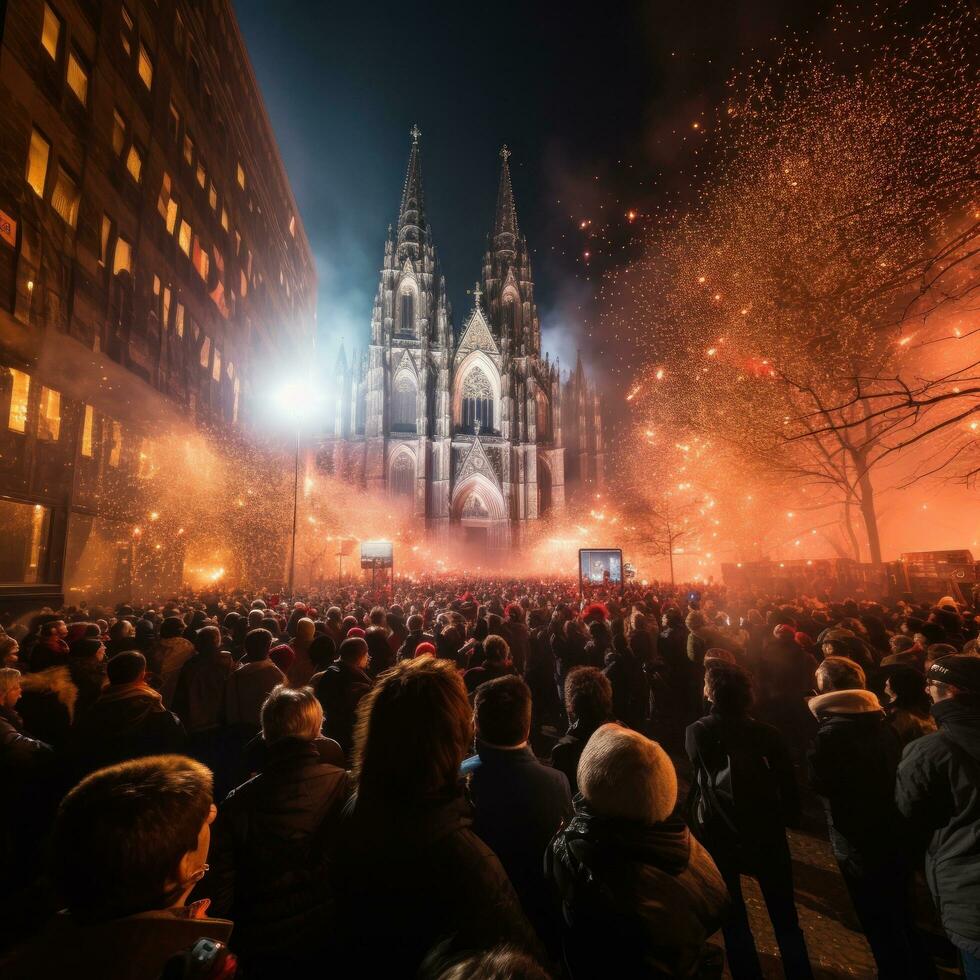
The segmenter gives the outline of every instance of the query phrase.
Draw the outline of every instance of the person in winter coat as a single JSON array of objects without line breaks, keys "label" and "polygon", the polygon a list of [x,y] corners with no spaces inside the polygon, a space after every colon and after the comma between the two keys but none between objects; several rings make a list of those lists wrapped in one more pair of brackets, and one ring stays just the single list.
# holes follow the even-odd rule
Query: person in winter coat
[{"label": "person in winter coat", "polygon": [[232,726],[248,737],[257,733],[260,727],[260,714],[262,706],[270,692],[279,685],[285,683],[285,677],[279,669],[268,657],[273,638],[269,631],[259,628],[248,631],[243,642],[244,654],[242,663],[229,675],[225,684],[223,717],[226,725]]},{"label": "person in winter coat", "polygon": [[325,719],[324,734],[338,743],[349,760],[351,754],[357,710],[360,701],[372,688],[374,680],[367,672],[369,654],[367,643],[362,637],[349,637],[341,643],[337,661],[315,678],[314,690],[323,710]]},{"label": "person in winter coat", "polygon": [[151,674],[155,674],[159,679],[159,688],[165,707],[172,707],[178,679],[183,665],[196,653],[193,643],[182,635],[185,627],[180,617],[172,616],[164,619],[160,627],[160,638],[154,646],[148,659]]},{"label": "person in winter coat", "polygon": [[299,687],[306,685],[316,670],[309,652],[315,636],[315,624],[313,620],[304,616],[295,621],[295,635],[290,644],[293,650],[294,657],[286,672],[290,686]]},{"label": "person in winter coat", "polygon": [[485,657],[483,664],[469,668],[462,674],[467,691],[471,694],[484,682],[516,672],[510,657],[510,652],[507,642],[501,636],[489,635],[484,643]]},{"label": "person in winter coat", "polygon": [[226,682],[235,668],[230,653],[221,648],[221,630],[215,626],[207,626],[199,630],[195,639],[196,653],[181,667],[173,702],[173,709],[183,723],[188,735],[199,741],[217,729],[220,723]]},{"label": "person in winter coat", "polygon": [[71,749],[75,772],[81,775],[112,764],[141,757],[182,751],[186,742],[184,730],[178,718],[164,707],[160,695],[146,683],[146,661],[141,653],[129,651],[118,655],[107,663],[108,685],[92,707],[73,729]]},{"label": "person in winter coat", "polygon": [[518,895],[525,913],[553,956],[559,953],[557,924],[551,892],[543,876],[542,855],[553,836],[571,816],[571,799],[568,780],[562,773],[539,762],[529,746],[532,704],[530,690],[519,676],[507,676],[486,682],[475,690],[474,713],[477,754],[463,762],[463,772],[469,775],[470,797],[474,806],[473,830],[499,858]]},{"label": "person in winter coat", "polygon": [[53,866],[67,909],[53,917],[40,933],[0,962],[0,975],[6,980],[34,980],[39,977],[72,977],[81,980],[143,980],[160,977],[170,957],[193,946],[201,937],[227,943],[233,923],[207,916],[207,903],[186,904],[193,887],[206,875],[211,823],[215,817],[210,772],[200,764],[178,755],[133,760],[93,773],[72,789],[61,804],[55,829]]},{"label": "person in winter coat", "polygon": [[967,980],[980,979],[980,658],[960,654],[938,659],[928,670],[927,681],[938,731],[914,740],[906,748],[897,774],[896,797],[898,808],[926,844],[926,875],[946,932],[959,953]]},{"label": "person in winter coat", "polygon": [[13,668],[0,668],[0,770],[6,775],[15,770],[28,770],[36,760],[50,757],[52,750],[46,743],[31,737],[24,731],[23,721],[15,708],[21,696],[21,672]]},{"label": "person in winter coat", "polygon": [[564,698],[565,707],[570,723],[567,732],[553,747],[550,762],[553,767],[564,773],[569,782],[572,795],[578,794],[577,770],[580,758],[589,739],[598,728],[614,719],[612,686],[607,676],[594,667],[580,666],[571,670],[565,679]]},{"label": "person in winter coat", "polygon": [[424,632],[423,626],[424,622],[423,617],[415,613],[408,617],[407,623],[408,633],[400,647],[397,653],[397,660],[413,659],[417,646],[421,643],[435,644],[435,637],[431,634]]},{"label": "person in winter coat", "polygon": [[321,965],[330,942],[333,923],[326,858],[330,834],[347,797],[347,774],[343,769],[322,762],[315,746],[323,720],[322,708],[309,688],[294,689],[280,685],[271,692],[262,708],[262,733],[268,748],[262,771],[230,793],[221,806],[212,832],[211,871],[198,891],[212,900],[211,913],[233,920],[238,928],[231,946],[240,957],[249,977],[260,978],[311,973]]},{"label": "person in winter coat", "polygon": [[[901,752],[898,736],[888,722],[875,694],[860,688],[841,689],[832,685],[834,677],[856,676],[862,669],[844,658],[827,658],[816,673],[819,695],[808,702],[819,727],[808,760],[811,786],[824,800],[832,849],[882,977],[928,977],[935,970],[915,930],[911,904],[911,865],[907,858],[907,837],[894,800],[895,775]],[[828,671],[828,661],[845,660]]]},{"label": "person in winter coat", "polygon": [[604,672],[610,682],[613,692],[613,715],[623,724],[636,730],[642,730],[646,717],[649,694],[646,676],[641,662],[634,654],[625,637],[623,619],[615,619],[612,624],[612,649],[605,654]]},{"label": "person in winter coat", "polygon": [[75,716],[76,720],[84,715],[99,697],[106,682],[105,648],[100,638],[81,638],[72,643],[70,649],[69,670],[72,681],[77,688],[78,694],[75,704]]},{"label": "person in winter coat", "polygon": [[706,662],[704,696],[711,705],[710,713],[686,729],[686,750],[694,769],[690,806],[693,830],[715,860],[733,902],[724,927],[725,947],[734,980],[760,977],[762,973],[742,892],[741,873],[758,878],[780,950],[785,975],[790,978],[813,977],[794,899],[792,864],[785,828],[799,825],[801,807],[789,747],[776,729],[755,720],[750,713],[753,697],[751,679],[741,667],[717,661]]},{"label": "person in winter coat", "polygon": [[41,625],[39,629],[38,639],[30,651],[30,661],[31,671],[37,673],[48,669],[67,665],[69,652],[68,645],[65,640],[68,630],[64,621],[60,619],[51,619]]},{"label": "person in winter coat", "polygon": [[357,790],[345,811],[333,855],[333,874],[339,901],[338,928],[344,939],[334,971],[337,976],[407,977],[415,975],[428,951],[445,940],[448,953],[485,951],[503,942],[537,954],[538,943],[500,861],[472,829],[472,812],[459,778],[460,765],[473,740],[472,713],[464,686],[453,662],[424,657],[401,662],[381,676],[365,700],[355,742],[352,774]]},{"label": "person in winter coat", "polygon": [[573,980],[614,977],[690,977],[696,974],[709,954],[706,941],[721,926],[728,903],[724,883],[710,856],[674,812],[678,785],[672,762],[659,745],[620,725],[607,724],[595,731],[579,761],[578,778],[581,795],[575,799],[573,820],[557,834],[546,853],[546,870],[562,898],[564,959]]},{"label": "person in winter coat", "polygon": [[505,610],[505,618],[502,628],[503,634],[508,643],[515,670],[521,675],[525,674],[529,651],[529,637],[524,610],[518,603],[510,603]]}]

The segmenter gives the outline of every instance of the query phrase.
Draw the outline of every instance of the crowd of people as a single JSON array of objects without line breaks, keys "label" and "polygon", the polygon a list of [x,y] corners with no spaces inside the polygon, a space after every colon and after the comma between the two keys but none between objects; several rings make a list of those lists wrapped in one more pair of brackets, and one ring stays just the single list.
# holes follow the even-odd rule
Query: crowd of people
[{"label": "crowd of people", "polygon": [[763,973],[742,889],[746,874],[759,882],[788,978],[814,975],[797,909],[787,828],[799,826],[802,791],[822,797],[833,854],[881,977],[934,977],[937,969],[912,907],[913,878],[923,867],[941,924],[968,978],[980,976],[980,606],[948,596],[928,603],[739,595],[718,587],[638,586],[582,601],[575,581],[443,579],[395,582],[382,593],[351,586],[297,600],[263,592],[183,596],[108,609],[71,607],[3,621],[0,644],[0,858],[4,871],[0,972],[8,980],[71,973],[84,978],[237,977],[246,980],[302,975],[481,978],[709,977],[757,978]]}]

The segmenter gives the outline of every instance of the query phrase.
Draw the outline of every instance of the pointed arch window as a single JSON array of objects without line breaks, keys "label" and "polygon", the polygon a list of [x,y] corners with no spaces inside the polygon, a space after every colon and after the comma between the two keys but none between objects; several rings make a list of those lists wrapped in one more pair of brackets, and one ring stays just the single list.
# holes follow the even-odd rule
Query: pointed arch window
[{"label": "pointed arch window", "polygon": [[408,375],[403,374],[396,378],[392,394],[391,428],[393,432],[412,433],[417,432],[417,386],[414,379]]},{"label": "pointed arch window", "polygon": [[512,338],[516,336],[518,324],[517,307],[517,302],[512,294],[506,297],[504,301],[504,311],[503,324],[506,334]]},{"label": "pointed arch window", "polygon": [[462,417],[461,421],[465,432],[489,432],[495,429],[493,389],[485,374],[480,369],[473,369],[466,377],[463,384],[461,410]]},{"label": "pointed arch window", "polygon": [[390,483],[390,494],[395,497],[411,499],[414,495],[415,471],[414,461],[404,450],[394,461],[391,468]]},{"label": "pointed arch window", "polygon": [[398,333],[405,335],[415,335],[415,305],[414,301],[415,297],[413,291],[407,290],[400,294],[399,303]]}]

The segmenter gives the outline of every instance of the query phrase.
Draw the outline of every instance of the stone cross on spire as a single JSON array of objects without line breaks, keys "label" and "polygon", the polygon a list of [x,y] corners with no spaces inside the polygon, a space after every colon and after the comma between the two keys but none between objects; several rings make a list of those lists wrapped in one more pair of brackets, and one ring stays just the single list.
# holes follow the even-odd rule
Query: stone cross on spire
[{"label": "stone cross on spire", "polygon": [[410,134],[412,138],[413,144],[418,143],[419,139],[422,134],[417,124],[413,124]]},{"label": "stone cross on spire", "polygon": [[499,152],[501,163],[498,191],[493,230],[494,243],[496,250],[505,249],[513,251],[519,233],[508,162],[511,152],[505,144]]},{"label": "stone cross on spire", "polygon": [[512,154],[506,144],[504,144],[499,152],[499,155],[504,162],[506,163]]},{"label": "stone cross on spire", "polygon": [[467,290],[467,293],[474,296],[476,306],[479,307],[482,294],[482,291],[478,280],[475,285],[473,290]]}]

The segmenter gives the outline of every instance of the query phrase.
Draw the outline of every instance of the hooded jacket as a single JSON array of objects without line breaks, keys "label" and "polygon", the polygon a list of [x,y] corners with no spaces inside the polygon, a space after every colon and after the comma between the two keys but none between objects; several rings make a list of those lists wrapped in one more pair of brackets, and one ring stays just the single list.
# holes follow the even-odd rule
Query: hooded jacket
[{"label": "hooded jacket", "polygon": [[118,762],[153,755],[183,751],[186,739],[183,727],[177,717],[164,707],[160,694],[141,681],[135,683],[107,687],[74,729],[72,745],[76,771],[79,776]]},{"label": "hooded jacket", "polygon": [[729,902],[725,885],[712,860],[678,816],[654,825],[600,816],[580,796],[575,798],[575,813],[568,826],[555,836],[545,856],[546,873],[555,883],[562,899],[564,954],[573,980],[614,977],[694,977],[704,956],[707,939],[720,927]]},{"label": "hooded jacket", "polygon": [[931,709],[940,730],[915,740],[906,747],[898,771],[896,787],[896,800],[899,810],[928,842],[926,850],[926,875],[945,928],[954,944],[975,956],[980,956],[980,708],[954,698],[937,703]]}]

